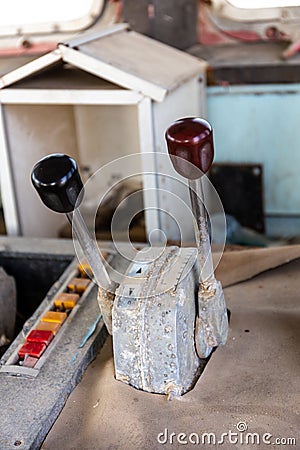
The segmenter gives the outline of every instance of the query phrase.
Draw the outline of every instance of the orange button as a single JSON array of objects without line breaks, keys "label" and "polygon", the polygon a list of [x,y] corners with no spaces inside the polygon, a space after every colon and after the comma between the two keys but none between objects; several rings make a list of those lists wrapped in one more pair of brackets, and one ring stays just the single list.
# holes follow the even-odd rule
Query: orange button
[{"label": "orange button", "polygon": [[66,293],[60,293],[55,297],[54,302],[55,306],[59,308],[62,307],[63,307],[66,309],[72,309],[75,305],[79,299],[79,295],[78,294]]},{"label": "orange button", "polygon": [[82,294],[86,289],[90,282],[90,280],[86,278],[73,278],[68,285],[68,289],[72,291],[74,291],[80,294]]},{"label": "orange button", "polygon": [[42,317],[41,320],[44,322],[51,322],[58,323],[62,324],[65,320],[67,318],[67,314],[64,312],[47,311]]},{"label": "orange button", "polygon": [[37,330],[39,330],[52,331],[55,336],[61,326],[61,324],[60,323],[48,322],[42,322],[42,321],[34,328]]},{"label": "orange button", "polygon": [[86,263],[85,263],[78,265],[78,268],[80,272],[81,277],[85,277],[84,278],[88,277],[92,277],[93,275],[90,265]]}]

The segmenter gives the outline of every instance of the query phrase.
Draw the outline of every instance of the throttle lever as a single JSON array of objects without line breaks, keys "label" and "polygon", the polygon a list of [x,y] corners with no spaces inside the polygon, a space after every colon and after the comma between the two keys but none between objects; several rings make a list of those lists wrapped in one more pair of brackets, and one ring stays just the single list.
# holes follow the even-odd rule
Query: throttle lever
[{"label": "throttle lever", "polygon": [[35,164],[31,174],[31,180],[43,203],[51,210],[60,213],[65,213],[74,230],[76,236],[90,266],[94,275],[95,280],[99,287],[106,291],[115,292],[115,283],[111,280],[101,259],[97,245],[90,235],[79,209],[77,209],[81,202],[84,194],[83,184],[79,174],[76,161],[72,158],[64,154],[57,153],[46,156]]},{"label": "throttle lever", "polygon": [[201,178],[209,169],[213,161],[214,151],[212,129],[209,123],[203,119],[197,118],[185,118],[175,122],[166,130],[166,140],[171,160],[175,169],[179,174],[188,179],[190,196],[193,214],[196,223],[194,223],[196,242],[198,250],[198,258],[200,269],[200,279],[202,283],[208,282],[214,275],[208,227],[208,221],[206,209],[204,205],[204,198]]},{"label": "throttle lever", "polygon": [[195,219],[194,223],[196,240],[198,252],[198,259],[200,274],[199,279],[198,302],[198,316],[196,320],[195,340],[198,356],[205,359],[217,345],[224,345],[227,339],[228,327],[228,322],[226,306],[221,284],[215,279],[208,227],[208,219],[204,201],[202,182],[201,178],[209,169],[213,161],[214,154],[213,135],[212,128],[206,120],[199,118],[185,118],[174,122],[167,130],[165,135],[172,165],[179,174],[188,179],[190,196],[193,213]]}]

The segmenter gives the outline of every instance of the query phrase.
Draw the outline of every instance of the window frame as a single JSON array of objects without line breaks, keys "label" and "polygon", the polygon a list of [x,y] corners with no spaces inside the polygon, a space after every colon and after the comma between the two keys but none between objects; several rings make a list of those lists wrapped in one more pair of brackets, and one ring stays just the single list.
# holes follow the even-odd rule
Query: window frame
[{"label": "window frame", "polygon": [[91,6],[87,13],[78,18],[69,20],[58,20],[56,21],[52,20],[48,22],[40,22],[35,21],[31,23],[17,24],[12,24],[4,26],[0,26],[0,38],[5,37],[9,37],[25,35],[31,35],[52,34],[63,33],[78,32],[89,27],[94,24],[96,20],[100,17],[104,9],[107,0],[92,0]]},{"label": "window frame", "polygon": [[246,1],[244,0],[225,0],[232,6],[236,8],[243,9],[251,10],[252,9],[270,9],[287,8],[300,7],[300,1],[298,0],[285,0],[272,0],[272,4],[270,5],[262,5],[262,1],[267,2],[271,0],[256,0],[256,2],[253,2],[253,0],[248,0],[247,2],[247,6],[240,5],[239,3],[246,3]]}]

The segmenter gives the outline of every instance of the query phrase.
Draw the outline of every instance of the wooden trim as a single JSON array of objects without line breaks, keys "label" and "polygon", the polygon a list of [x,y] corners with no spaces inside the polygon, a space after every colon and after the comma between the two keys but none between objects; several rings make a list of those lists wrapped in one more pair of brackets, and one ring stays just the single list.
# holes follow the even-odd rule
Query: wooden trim
[{"label": "wooden trim", "polygon": [[83,51],[77,51],[60,44],[59,48],[62,54],[63,60],[85,71],[114,83],[125,88],[140,92],[158,102],[162,102],[167,92],[166,89],[125,72],[102,61],[96,59],[83,53]]},{"label": "wooden trim", "polygon": [[125,23],[120,23],[122,24],[116,24],[109,27],[106,27],[98,32],[97,33],[95,32],[87,34],[87,33],[63,43],[63,45],[67,45],[72,48],[82,45],[84,45],[95,40],[105,37],[109,36],[109,35],[124,31],[129,28],[129,25]]},{"label": "wooden trim", "polygon": [[137,92],[124,90],[88,90],[49,89],[16,89],[11,88],[0,91],[0,101],[4,104],[50,104],[57,105],[61,104],[78,105],[133,105],[137,104],[144,98],[143,95]]},{"label": "wooden trim", "polygon": [[5,118],[4,116],[3,105],[0,104],[0,157],[1,161],[0,168],[0,181],[2,201],[4,213],[6,229],[8,235],[13,236],[19,235],[21,231],[20,228],[14,185],[8,146],[6,135]]},{"label": "wooden trim", "polygon": [[61,60],[61,53],[59,49],[55,49],[55,50],[32,61],[8,73],[0,78],[0,89],[2,89],[35,73]]},{"label": "wooden trim", "polygon": [[146,235],[148,236],[151,231],[157,229],[161,229],[159,213],[159,202],[157,188],[157,180],[154,142],[152,114],[152,103],[150,99],[146,97],[139,103],[138,108],[139,139],[142,162],[143,182],[143,193],[146,227]]}]

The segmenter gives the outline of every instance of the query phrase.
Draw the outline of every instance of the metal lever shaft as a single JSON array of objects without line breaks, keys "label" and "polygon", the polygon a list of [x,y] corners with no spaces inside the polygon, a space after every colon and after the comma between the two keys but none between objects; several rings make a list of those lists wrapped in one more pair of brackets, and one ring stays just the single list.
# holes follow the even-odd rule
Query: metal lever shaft
[{"label": "metal lever shaft", "polygon": [[204,203],[201,176],[206,173],[212,164],[214,153],[211,125],[203,119],[193,118],[186,118],[173,123],[166,132],[166,138],[171,159],[176,171],[189,180],[191,202],[196,224],[195,232],[198,251],[198,258],[200,273],[198,296],[198,315],[195,328],[195,340],[198,356],[205,359],[216,346],[225,344],[227,338],[228,324],[226,306],[221,284],[215,279],[212,258],[207,215]]},{"label": "metal lever shaft", "polygon": [[189,183],[189,189],[192,209],[195,220],[194,224],[200,270],[200,282],[205,283],[214,278],[214,274],[209,234],[208,229],[208,220],[205,206],[201,176],[207,172],[212,164],[214,153],[212,130],[210,125],[207,121],[197,118],[185,118],[175,122],[166,130],[166,139],[171,160],[175,169],[179,174],[188,179]]},{"label": "metal lever shaft", "polygon": [[110,292],[115,290],[114,282],[112,282],[101,259],[97,245],[90,235],[82,216],[78,208],[83,197],[84,191],[83,185],[79,174],[77,165],[74,159],[64,154],[52,154],[42,159],[34,165],[31,175],[31,180],[41,199],[47,207],[56,212],[65,213],[73,228],[76,237],[91,268],[95,278],[96,283],[103,289]]},{"label": "metal lever shaft", "polygon": [[195,236],[198,252],[198,259],[200,270],[200,279],[201,283],[207,283],[214,278],[214,272],[210,241],[210,237],[208,229],[208,223],[207,212],[204,203],[204,199],[203,188],[201,178],[194,180],[189,180],[189,191],[193,213],[195,220],[194,224]]}]

